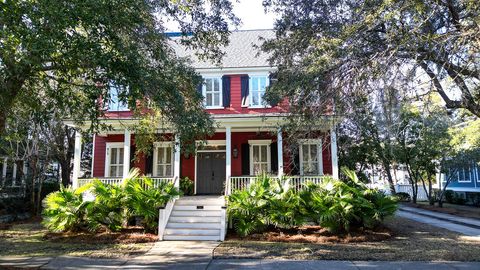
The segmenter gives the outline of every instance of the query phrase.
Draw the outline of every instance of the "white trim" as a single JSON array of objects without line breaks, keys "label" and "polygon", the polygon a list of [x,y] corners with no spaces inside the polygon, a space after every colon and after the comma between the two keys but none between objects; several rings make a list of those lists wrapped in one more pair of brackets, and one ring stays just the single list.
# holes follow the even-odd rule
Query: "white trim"
[{"label": "white trim", "polygon": [[250,151],[249,149],[250,175],[254,175],[253,169],[254,165],[253,160],[253,147],[256,146],[267,146],[267,173],[271,172],[271,146],[272,140],[270,139],[266,139],[268,140],[248,140]]},{"label": "white trim", "polygon": [[332,177],[335,179],[339,179],[338,157],[337,148],[337,139],[335,130],[335,126],[333,126],[330,132],[331,155],[332,173]]},{"label": "white trim", "polygon": [[203,76],[224,75],[248,74],[263,74],[274,71],[278,68],[274,67],[266,66],[259,66],[257,67],[231,67],[209,68],[196,68],[196,71]]},{"label": "white trim", "polygon": [[158,163],[158,148],[166,148],[170,147],[171,149],[170,165],[171,169],[170,171],[170,175],[162,176],[160,177],[166,177],[173,176],[174,174],[174,143],[170,141],[166,142],[154,142],[153,160],[152,169],[152,176],[155,177],[159,177],[157,169]]},{"label": "white trim", "polygon": [[78,188],[78,180],[81,168],[81,155],[82,137],[81,133],[79,131],[75,131],[74,155],[74,161],[72,173],[73,173],[72,181],[72,185],[73,189]]},{"label": "white trim", "polygon": [[[468,176],[471,178],[469,180],[465,180],[465,168],[462,168],[463,176],[462,180],[459,179],[461,179],[460,176],[460,170],[457,171],[457,182],[460,183],[471,183],[472,181],[471,177],[472,175]],[[470,168],[469,166],[468,168]]]},{"label": "white trim", "polygon": [[130,161],[131,141],[131,135],[130,130],[126,129],[125,128],[124,135],[124,141],[123,169],[122,178],[125,179],[126,179],[130,171],[130,165],[131,159]]},{"label": "white trim", "polygon": [[[226,158],[225,162],[226,166],[226,175],[225,180],[226,180],[230,179],[231,175],[232,161],[232,146],[231,131],[231,127],[227,126],[229,127],[226,127],[226,131],[225,136],[226,134]],[[227,182],[226,182],[227,184],[229,183]]]},{"label": "white trim", "polygon": [[259,75],[253,74],[249,74],[249,94],[247,98],[248,100],[248,108],[253,108],[251,109],[260,108],[271,108],[271,106],[265,103],[265,101],[263,97],[261,98],[260,103],[261,104],[252,105],[252,97],[253,99],[252,90],[252,78],[265,78],[266,80],[265,90],[264,94],[266,93],[266,89],[270,84],[268,73],[266,74],[257,74]]},{"label": "white trim", "polygon": [[95,153],[96,144],[95,146],[96,138],[96,134],[93,134],[93,140],[92,155],[91,164],[92,162],[91,167],[91,177],[93,177],[94,167],[94,163],[95,165],[94,161]]},{"label": "white trim", "polygon": [[300,175],[304,175],[303,152],[303,146],[306,145],[316,145],[317,149],[317,167],[318,175],[322,175],[324,174],[323,169],[323,153],[322,140],[320,139],[302,139],[300,140],[299,141],[299,149],[300,169]]},{"label": "white trim", "polygon": [[106,145],[105,160],[104,177],[110,177],[109,169],[110,165],[110,160],[109,158],[110,152],[109,152],[111,148],[122,148],[124,147],[124,143],[122,142],[107,142]]},{"label": "white trim", "polygon": [[283,163],[283,145],[282,130],[279,128],[277,132],[277,153],[278,173],[277,173],[279,178],[283,176],[284,172]]},{"label": "white trim", "polygon": [[205,145],[214,146],[222,146],[226,145],[226,140],[207,140],[203,141],[197,140],[196,143],[197,148],[199,144],[200,145],[203,142],[205,142]]},{"label": "white trim", "polygon": [[[217,77],[218,76],[208,76],[202,78],[204,83],[202,85],[202,94],[204,98],[203,104],[206,110],[207,109],[224,109],[223,102],[223,81],[221,76]],[[206,80],[209,80],[207,79],[214,80],[219,80],[219,105],[217,105],[207,106],[206,85]],[[213,95],[214,91],[213,90],[212,92],[212,103],[214,103],[214,99]],[[212,91],[213,87],[214,83],[212,85]]]}]

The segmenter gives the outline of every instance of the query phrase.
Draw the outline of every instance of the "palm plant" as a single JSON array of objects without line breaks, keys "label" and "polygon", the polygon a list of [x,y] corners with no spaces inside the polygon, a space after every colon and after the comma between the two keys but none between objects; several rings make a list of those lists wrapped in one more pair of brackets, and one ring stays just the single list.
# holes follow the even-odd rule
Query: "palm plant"
[{"label": "palm plant", "polygon": [[94,180],[91,184],[90,192],[94,193],[95,199],[94,203],[89,212],[87,212],[88,218],[92,220],[93,224],[97,224],[97,230],[100,226],[104,226],[111,231],[119,231],[122,227],[122,222],[126,219],[123,212],[124,206],[124,201],[125,195],[121,187],[117,185],[111,185],[105,184],[99,180]]},{"label": "palm plant", "polygon": [[88,187],[75,190],[61,186],[60,190],[49,194],[43,201],[43,219],[42,223],[51,231],[59,232],[62,231],[76,231],[81,230],[86,227],[89,228],[95,227],[95,225],[86,218],[86,213],[92,205],[92,202],[84,201],[82,194]]},{"label": "palm plant", "polygon": [[171,182],[162,182],[156,187],[154,187],[152,179],[147,177],[137,178],[139,177],[131,177],[133,178],[128,178],[124,181],[123,186],[125,197],[125,203],[128,214],[142,217],[145,228],[148,231],[154,231],[158,228],[159,208],[164,206],[175,197],[180,195],[179,191]]}]

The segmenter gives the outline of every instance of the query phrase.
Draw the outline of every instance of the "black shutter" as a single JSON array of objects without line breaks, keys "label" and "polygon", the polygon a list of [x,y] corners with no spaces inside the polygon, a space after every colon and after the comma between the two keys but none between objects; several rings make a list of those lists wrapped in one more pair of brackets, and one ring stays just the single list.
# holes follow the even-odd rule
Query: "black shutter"
[{"label": "black shutter", "polygon": [[222,79],[222,83],[223,107],[230,107],[230,97],[231,99],[230,91],[231,85],[230,81],[230,76],[223,76]]},{"label": "black shutter", "polygon": [[[267,90],[271,88],[270,87],[275,83],[277,79],[276,78],[276,74],[272,73],[270,73],[269,76],[269,86]],[[275,98],[274,96],[274,100],[272,100],[270,101],[270,105],[273,107],[278,105],[279,101],[276,96]]]},{"label": "black shutter", "polygon": [[243,75],[245,76],[241,76],[241,106],[248,106],[249,85],[249,76],[247,75]]},{"label": "black shutter", "polygon": [[250,175],[250,156],[249,152],[250,150],[249,146],[250,147],[248,143],[241,145],[241,152],[242,170],[242,175]]},{"label": "black shutter", "polygon": [[131,146],[130,149],[130,167],[131,169],[134,168],[135,160],[135,153],[136,149],[135,146]]},{"label": "black shutter", "polygon": [[278,155],[277,142],[272,142],[270,146],[271,154],[271,172],[274,173],[278,173]]},{"label": "black shutter", "polygon": [[153,153],[148,153],[146,156],[145,173],[146,174],[152,174],[153,172]]}]

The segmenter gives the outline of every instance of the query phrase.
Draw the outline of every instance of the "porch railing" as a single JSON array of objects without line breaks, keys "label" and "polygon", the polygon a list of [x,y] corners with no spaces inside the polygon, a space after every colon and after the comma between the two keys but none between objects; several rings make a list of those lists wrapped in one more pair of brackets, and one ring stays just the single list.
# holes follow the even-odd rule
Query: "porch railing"
[{"label": "porch railing", "polygon": [[[120,185],[124,179],[120,178],[84,178],[82,179],[78,179],[79,187],[83,186],[91,182],[95,179],[99,179],[102,183],[110,185]],[[174,183],[174,178],[172,177],[150,177],[150,179],[152,179],[154,188],[158,188],[162,182],[170,182]]]},{"label": "porch railing", "polygon": [[[227,181],[226,190],[226,194],[228,195],[235,191],[240,190],[246,189],[256,178],[256,176],[233,176]],[[319,185],[322,181],[323,176],[284,176],[290,184],[296,191],[300,191],[304,187],[307,182],[311,182]],[[272,176],[273,179],[278,179],[278,176]]]}]

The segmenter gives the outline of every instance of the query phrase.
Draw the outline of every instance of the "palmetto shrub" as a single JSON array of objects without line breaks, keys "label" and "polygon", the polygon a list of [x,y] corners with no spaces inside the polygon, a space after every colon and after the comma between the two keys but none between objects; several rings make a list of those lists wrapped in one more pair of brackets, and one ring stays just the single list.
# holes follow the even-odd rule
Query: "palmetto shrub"
[{"label": "palmetto shrub", "polygon": [[288,179],[274,179],[264,175],[258,177],[249,187],[244,190],[236,191],[228,197],[228,213],[234,224],[235,229],[240,236],[245,236],[254,232],[261,232],[269,226],[280,228],[290,228],[312,222],[335,232],[347,232],[353,229],[372,228],[378,225],[387,217],[393,215],[397,208],[397,204],[392,198],[377,190],[370,189],[360,182],[354,173],[349,171],[343,173],[349,178],[344,182],[325,177],[321,184],[306,183],[301,191],[297,192],[289,186]]},{"label": "palmetto shrub", "polygon": [[[61,187],[60,191],[54,192],[48,195],[44,201],[43,219],[43,223],[49,230],[58,232],[87,230],[95,232],[102,228],[112,231],[118,231],[130,216],[138,216],[142,218],[145,230],[150,231],[155,231],[158,224],[159,208],[163,206],[174,197],[179,195],[180,193],[172,183],[162,183],[154,188],[152,179],[144,177],[139,177],[139,170],[132,170],[128,177],[123,181],[122,185],[110,185],[102,183],[100,180],[96,180],[75,190]],[[94,200],[85,200],[83,195],[87,192],[94,196]]]},{"label": "palmetto shrub", "polygon": [[123,185],[123,190],[125,198],[125,204],[128,215],[138,216],[142,218],[144,226],[147,231],[154,231],[158,228],[159,208],[166,205],[173,198],[180,195],[179,190],[175,188],[174,184],[169,182],[162,182],[156,187],[154,187],[152,179],[145,177],[140,178],[138,177],[127,178]]}]

